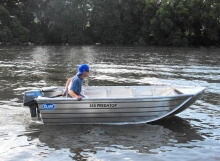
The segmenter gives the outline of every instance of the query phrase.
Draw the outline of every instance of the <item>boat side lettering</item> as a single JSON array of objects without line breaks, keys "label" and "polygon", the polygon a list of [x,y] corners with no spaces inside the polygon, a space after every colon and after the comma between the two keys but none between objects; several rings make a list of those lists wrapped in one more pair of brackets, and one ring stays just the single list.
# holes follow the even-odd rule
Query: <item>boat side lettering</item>
[{"label": "boat side lettering", "polygon": [[57,107],[55,106],[57,105],[49,103],[47,104],[43,104],[42,107],[44,110],[53,110]]},{"label": "boat side lettering", "polygon": [[117,107],[117,104],[90,104],[90,107]]},{"label": "boat side lettering", "polygon": [[35,96],[35,93],[33,92],[29,93],[26,93],[26,96]]}]

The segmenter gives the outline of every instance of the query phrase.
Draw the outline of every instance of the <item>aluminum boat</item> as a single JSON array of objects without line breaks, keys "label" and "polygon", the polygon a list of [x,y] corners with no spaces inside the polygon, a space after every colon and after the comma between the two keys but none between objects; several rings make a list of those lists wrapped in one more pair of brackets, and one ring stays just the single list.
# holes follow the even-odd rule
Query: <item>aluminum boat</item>
[{"label": "aluminum boat", "polygon": [[88,86],[82,88],[82,95],[86,95],[80,102],[75,98],[69,98],[65,96],[62,96],[64,89],[63,87],[48,87],[36,90],[26,91],[24,95],[24,105],[30,107],[31,117],[41,117],[45,124],[125,124],[146,123],[158,120],[168,116],[177,114],[183,111],[197,100],[201,98],[205,89],[204,87],[184,87],[162,86]]}]

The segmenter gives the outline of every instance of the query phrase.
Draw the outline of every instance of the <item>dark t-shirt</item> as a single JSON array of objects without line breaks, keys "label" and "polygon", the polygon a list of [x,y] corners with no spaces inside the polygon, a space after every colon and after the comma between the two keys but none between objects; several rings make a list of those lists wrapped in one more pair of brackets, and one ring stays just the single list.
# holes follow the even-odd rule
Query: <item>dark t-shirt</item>
[{"label": "dark t-shirt", "polygon": [[70,90],[72,90],[78,95],[80,95],[82,86],[83,85],[83,81],[79,76],[75,76],[72,80],[72,84],[70,88]]}]

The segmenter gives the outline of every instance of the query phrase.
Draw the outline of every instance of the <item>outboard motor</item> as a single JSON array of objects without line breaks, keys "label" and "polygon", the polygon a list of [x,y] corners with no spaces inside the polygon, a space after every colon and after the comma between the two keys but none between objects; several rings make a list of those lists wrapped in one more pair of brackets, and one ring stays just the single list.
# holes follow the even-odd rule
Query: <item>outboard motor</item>
[{"label": "outboard motor", "polygon": [[43,96],[43,94],[41,90],[29,90],[31,91],[26,91],[24,94],[24,106],[29,106],[31,115],[31,117],[35,117],[38,116],[39,118],[39,112],[40,114],[37,103],[35,99],[36,98],[39,96]]}]

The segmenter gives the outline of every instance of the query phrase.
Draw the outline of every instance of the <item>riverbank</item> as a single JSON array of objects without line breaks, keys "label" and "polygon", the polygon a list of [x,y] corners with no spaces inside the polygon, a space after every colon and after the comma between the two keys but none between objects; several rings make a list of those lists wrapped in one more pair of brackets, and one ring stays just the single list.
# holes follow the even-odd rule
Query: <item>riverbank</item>
[{"label": "riverbank", "polygon": [[127,1],[123,0],[115,1],[110,0],[102,1],[93,0],[87,1],[82,1],[72,0],[67,2],[58,0],[51,1],[39,0],[38,1],[24,0],[19,1],[19,3],[4,0],[0,2],[0,42],[16,44],[21,44],[30,42],[38,44],[72,44],[76,45],[93,44],[97,43],[106,44],[148,45],[169,46],[220,46],[220,23],[219,18],[220,8],[219,3],[212,1],[197,0],[185,1],[175,1],[171,0],[161,1],[131,0]]},{"label": "riverbank", "polygon": [[219,46],[201,46],[197,45],[193,46],[164,46],[148,45],[137,45],[139,44],[134,45],[130,45],[116,44],[103,44],[99,43],[79,45],[67,44],[69,43],[63,44],[65,43],[61,44],[40,44],[30,43],[31,42],[17,45],[8,43],[6,44],[0,44],[0,48],[14,47],[18,46],[17,47],[21,46],[20,47],[24,46],[22,47],[29,47],[36,46],[34,47],[41,46],[61,46],[59,47],[67,46],[71,47],[78,46],[89,46],[106,47],[136,47],[153,48],[184,48],[182,49],[187,48],[202,48],[200,49],[204,48],[211,49],[216,49],[220,48],[220,44]]}]

